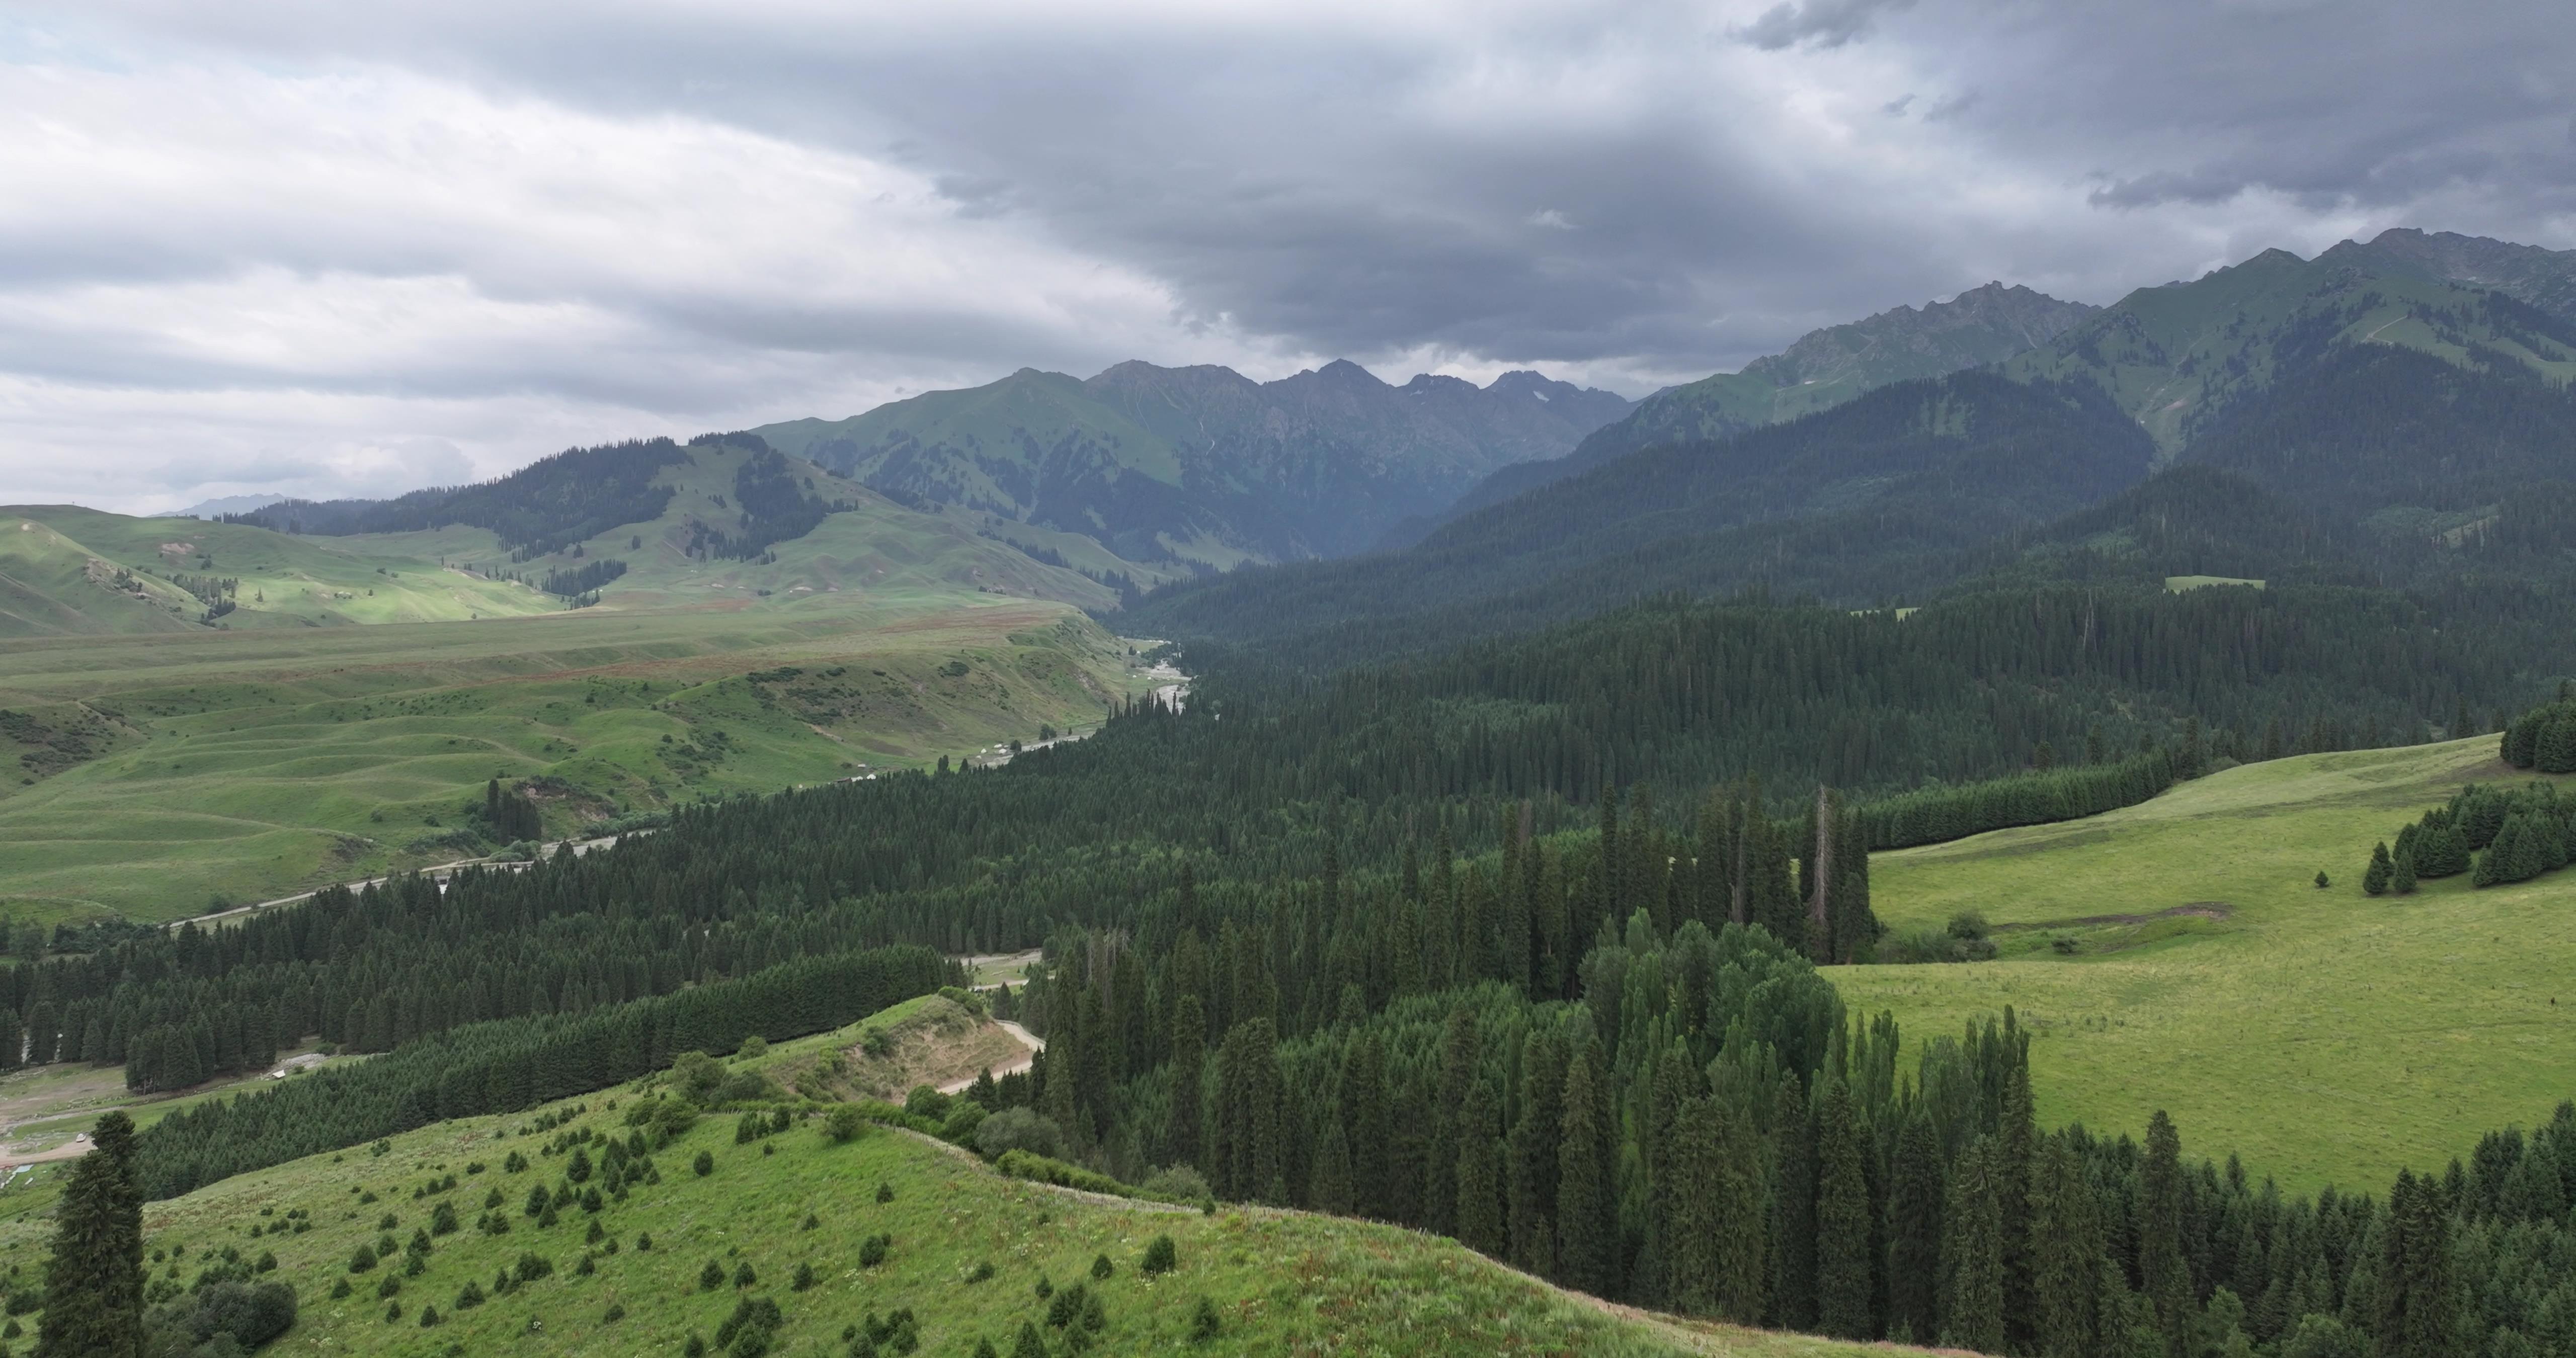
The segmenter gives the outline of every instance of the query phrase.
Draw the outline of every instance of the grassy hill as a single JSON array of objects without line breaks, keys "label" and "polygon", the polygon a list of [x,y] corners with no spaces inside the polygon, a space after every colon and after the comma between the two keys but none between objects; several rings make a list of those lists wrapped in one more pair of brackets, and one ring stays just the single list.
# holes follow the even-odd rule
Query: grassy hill
[{"label": "grassy hill", "polygon": [[[209,611],[223,601],[234,606],[214,621],[227,628],[436,621],[519,616],[562,609],[564,603],[525,586],[442,568],[435,558],[399,551],[379,553],[331,539],[305,539],[248,526],[183,519],[137,518],[70,506],[0,507],[0,637],[183,632],[205,628]],[[188,581],[208,592],[191,593]]]},{"label": "grassy hill", "polygon": [[[547,506],[541,522],[494,521],[531,540],[513,552],[493,527],[465,525],[331,536],[58,507],[0,509],[0,634],[19,637],[0,660],[0,913],[50,922],[109,913],[155,920],[490,851],[460,814],[488,779],[523,781],[558,836],[683,801],[868,775],[1088,726],[1145,681],[1122,644],[1076,611],[1115,603],[1114,575],[1158,581],[1080,536],[901,506],[864,487],[746,444],[659,445],[615,502],[655,511],[632,523],[580,498],[581,478],[537,473],[515,496]],[[624,564],[584,609],[534,584],[606,561]],[[317,519],[427,512],[391,503],[280,510]],[[770,519],[743,502],[746,468],[770,474]],[[792,494],[790,536],[776,522],[781,484]],[[454,495],[509,504],[514,495],[470,487]]]},{"label": "grassy hill", "polygon": [[1873,857],[1873,904],[1892,928],[1939,927],[1959,911],[1977,910],[1996,926],[2004,957],[1991,963],[1838,969],[1833,979],[1855,1011],[1892,1010],[1910,1033],[1938,1034],[2011,1004],[2035,1035],[2031,1057],[2043,1123],[2080,1120],[2100,1132],[2138,1134],[2154,1109],[2169,1109],[2192,1145],[2241,1153],[2249,1167],[2305,1192],[2328,1183],[2366,1189],[2461,1154],[2460,1129],[2535,1124],[2572,1092],[2565,1073],[2576,1065],[2576,875],[2474,891],[2465,877],[2429,882],[2413,897],[2365,897],[2359,883],[2372,846],[2470,780],[2527,779],[2497,762],[2493,736],[2428,746],[2300,757],[2242,766],[2180,786],[2149,803],[2085,820],[2009,831]]},{"label": "grassy hill", "polygon": [[49,921],[106,912],[168,920],[205,910],[215,895],[237,903],[486,851],[463,832],[462,809],[488,779],[527,780],[552,834],[569,834],[624,812],[960,758],[989,745],[1097,723],[1110,701],[1146,683],[1124,645],[1060,603],[963,594],[893,605],[787,603],[749,608],[616,612],[604,607],[510,621],[32,641],[0,654],[0,708],[57,722],[46,731],[95,732],[88,757],[43,777],[33,767],[0,783],[0,911]]},{"label": "grassy hill", "polygon": [[[146,1256],[152,1276],[184,1283],[229,1249],[249,1263],[268,1253],[302,1300],[300,1323],[264,1353],[421,1355],[528,1351],[572,1355],[679,1354],[692,1332],[712,1339],[743,1297],[774,1299],[783,1317],[773,1354],[843,1354],[845,1328],[910,1309],[922,1354],[965,1358],[981,1337],[1007,1355],[1025,1322],[1059,1342],[1036,1284],[1081,1285],[1101,1296],[1106,1323],[1091,1347],[1100,1353],[1693,1354],[1804,1358],[1891,1350],[1656,1317],[1576,1298],[1423,1233],[1302,1213],[1231,1207],[1214,1214],[1045,1187],[1001,1176],[972,1155],[907,1132],[874,1128],[849,1143],[832,1143],[811,1117],[757,1142],[737,1144],[732,1115],[709,1116],[652,1157],[659,1176],[592,1214],[570,1205],[547,1227],[523,1213],[530,1185],[564,1180],[569,1135],[625,1136],[637,1089],[628,1088],[506,1117],[460,1120],[229,1180],[145,1209]],[[39,1266],[58,1165],[0,1191],[0,1250],[24,1276]],[[351,1256],[387,1236],[404,1243],[446,1203],[464,1228],[436,1237],[422,1273],[407,1276],[401,1252],[353,1276]],[[461,1311],[455,1301],[469,1282],[490,1294],[496,1275],[533,1255],[551,1272]],[[857,1042],[859,1026],[771,1049],[765,1064],[791,1064]],[[1157,1278],[1140,1272],[1145,1246],[1168,1233],[1178,1267]],[[1189,1338],[1201,1298],[1221,1319],[1213,1340]],[[496,1192],[508,1233],[488,1235],[474,1225]],[[861,1262],[866,1240],[888,1238],[882,1262]],[[711,1262],[725,1277],[710,1288],[700,1278]],[[701,1150],[713,1160],[704,1177],[690,1169]],[[812,1267],[812,1286],[793,1286],[800,1265]],[[1095,1280],[1093,1260],[1106,1256],[1113,1273]],[[519,1173],[505,1168],[514,1152],[533,1164]],[[431,1306],[444,1323],[419,1324]]]}]

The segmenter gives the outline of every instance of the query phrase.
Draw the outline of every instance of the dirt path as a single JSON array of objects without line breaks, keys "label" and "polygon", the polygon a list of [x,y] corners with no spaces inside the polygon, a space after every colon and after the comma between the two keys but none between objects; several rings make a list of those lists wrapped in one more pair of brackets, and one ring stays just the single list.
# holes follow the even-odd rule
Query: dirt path
[{"label": "dirt path", "polygon": [[75,1159],[87,1154],[91,1147],[86,1132],[61,1145],[41,1150],[23,1151],[0,1147],[0,1175],[21,1166]]},{"label": "dirt path", "polygon": [[[996,1025],[1020,1042],[1026,1050],[1023,1055],[1007,1065],[993,1068],[991,1072],[996,1079],[1011,1074],[1025,1072],[1031,1067],[1035,1053],[1044,1049],[1045,1043],[1016,1022],[1005,1020],[995,1020]],[[979,1076],[952,1081],[939,1087],[939,1092],[954,1095],[972,1086]]]},{"label": "dirt path", "polygon": [[[307,900],[330,887],[325,887],[172,922],[164,927],[173,931],[187,924],[212,925],[274,907]],[[473,866],[495,866],[518,870],[530,865],[523,862],[495,863],[487,858],[469,858],[413,870],[441,881],[461,868]],[[578,856],[599,848],[613,846],[622,836],[610,835],[581,841],[561,841],[547,846],[547,854],[568,851]],[[390,874],[335,885],[355,891],[390,881]],[[649,829],[628,832],[628,834],[652,833]]]}]

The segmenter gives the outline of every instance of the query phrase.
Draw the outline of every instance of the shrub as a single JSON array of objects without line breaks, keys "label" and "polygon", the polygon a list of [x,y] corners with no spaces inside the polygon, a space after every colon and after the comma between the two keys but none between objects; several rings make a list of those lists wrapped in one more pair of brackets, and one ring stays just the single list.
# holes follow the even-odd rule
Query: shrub
[{"label": "shrub", "polygon": [[1028,1108],[1014,1107],[984,1118],[975,1134],[975,1147],[989,1159],[998,1161],[1012,1151],[1022,1151],[1033,1155],[1054,1158],[1061,1148],[1061,1131],[1052,1121]]},{"label": "shrub", "polygon": [[460,1311],[472,1309],[481,1305],[486,1299],[483,1291],[478,1283],[469,1280],[461,1290],[455,1300],[453,1309]]},{"label": "shrub", "polygon": [[1989,938],[1991,929],[1981,912],[1969,910],[1955,913],[1947,924],[1946,932],[1950,938],[1966,941],[1980,941]]},{"label": "shrub", "polygon": [[329,1294],[330,1298],[334,1300],[345,1299],[353,1294],[353,1289],[347,1278],[344,1277],[336,1280]]},{"label": "shrub", "polygon": [[853,1105],[843,1104],[834,1107],[824,1120],[823,1130],[827,1138],[836,1143],[845,1143],[857,1138],[865,1128],[865,1120],[859,1109]]},{"label": "shrub", "polygon": [[428,1229],[432,1235],[442,1235],[456,1232],[459,1228],[458,1216],[453,1203],[442,1201],[435,1206]]},{"label": "shrub", "polygon": [[1203,1343],[1218,1337],[1222,1328],[1219,1316],[1212,1302],[1204,1295],[1197,1300],[1193,1316],[1189,1338],[1192,1343]]},{"label": "shrub", "polygon": [[1143,1182],[1139,1190],[1148,1197],[1169,1202],[1194,1203],[1211,1195],[1211,1189],[1205,1178],[1191,1165],[1175,1165],[1157,1171]]},{"label": "shrub", "polygon": [[737,1267],[733,1276],[733,1282],[737,1289],[746,1289],[757,1282],[757,1274],[748,1260],[743,1260]]},{"label": "shrub", "polygon": [[1114,1276],[1115,1266],[1104,1252],[1096,1255],[1090,1269],[1091,1277],[1095,1280],[1104,1281]]},{"label": "shrub", "polygon": [[653,1248],[652,1239],[649,1232],[639,1233],[635,1249],[648,1252]]},{"label": "shrub", "polygon": [[927,1084],[914,1086],[907,1096],[904,1105],[906,1111],[916,1116],[937,1120],[945,1117],[949,1110],[950,1098]]},{"label": "shrub", "polygon": [[880,1204],[889,1204],[895,1201],[895,1192],[890,1183],[881,1181],[875,1192],[875,1201]]},{"label": "shrub", "polygon": [[770,1046],[764,1037],[756,1034],[743,1039],[737,1050],[736,1056],[745,1061],[761,1059],[767,1055]]},{"label": "shrub", "polygon": [[863,1240],[858,1260],[863,1268],[873,1268],[884,1261],[890,1248],[891,1236],[878,1233]]},{"label": "shrub", "polygon": [[401,1288],[401,1279],[396,1275],[389,1273],[381,1279],[376,1291],[376,1296],[380,1299],[389,1299],[397,1295]]},{"label": "shrub", "polygon": [[531,1252],[523,1254],[514,1266],[513,1273],[515,1281],[522,1283],[534,1281],[551,1275],[555,1269],[550,1260]]},{"label": "shrub", "polygon": [[347,1271],[352,1274],[367,1272],[375,1267],[377,1257],[372,1247],[362,1244],[355,1249],[347,1265]]},{"label": "shrub", "polygon": [[1149,1243],[1140,1266],[1142,1272],[1148,1277],[1157,1276],[1173,1271],[1177,1266],[1176,1246],[1171,1236],[1162,1233]]},{"label": "shrub", "polygon": [[790,1283],[791,1291],[802,1292],[810,1289],[816,1285],[817,1277],[810,1262],[800,1262]]},{"label": "shrub", "polygon": [[979,1283],[990,1279],[995,1276],[996,1270],[993,1264],[988,1259],[979,1262],[963,1281],[969,1284]]},{"label": "shrub", "polygon": [[603,1316],[603,1323],[613,1324],[623,1319],[625,1315],[625,1311],[621,1304],[612,1303],[606,1309]]},{"label": "shrub", "polygon": [[723,1284],[726,1275],[720,1263],[712,1259],[702,1268],[699,1278],[700,1290],[713,1290]]},{"label": "shrub", "polygon": [[1084,1283],[1076,1282],[1056,1291],[1049,1303],[1046,1318],[1047,1324],[1052,1328],[1065,1329],[1080,1319],[1089,1290]]},{"label": "shrub", "polygon": [[893,1055],[894,1047],[891,1035],[882,1027],[871,1027],[863,1031],[861,1038],[862,1049],[871,1057],[881,1059],[889,1058]]},{"label": "shrub", "polygon": [[695,1156],[692,1163],[694,1172],[701,1177],[711,1175],[714,1167],[714,1160],[711,1152],[702,1149]]},{"label": "shrub", "polygon": [[423,1307],[419,1315],[418,1324],[424,1328],[433,1328],[442,1323],[442,1318],[435,1305]]},{"label": "shrub", "polygon": [[294,1290],[284,1283],[224,1281],[205,1284],[185,1298],[155,1309],[146,1319],[146,1329],[163,1342],[146,1342],[147,1351],[226,1351],[228,1339],[230,1352],[246,1352],[279,1337],[295,1324],[298,1304]]},{"label": "shrub", "polygon": [[766,1352],[772,1337],[783,1322],[783,1316],[777,1304],[769,1298],[746,1297],[739,1300],[734,1311],[718,1328],[715,1339],[717,1347],[730,1350],[739,1358]]},{"label": "shrub", "polygon": [[953,1100],[951,1109],[941,1124],[940,1138],[953,1144],[972,1145],[981,1125],[988,1118],[988,1113],[981,1105],[966,1099]]}]

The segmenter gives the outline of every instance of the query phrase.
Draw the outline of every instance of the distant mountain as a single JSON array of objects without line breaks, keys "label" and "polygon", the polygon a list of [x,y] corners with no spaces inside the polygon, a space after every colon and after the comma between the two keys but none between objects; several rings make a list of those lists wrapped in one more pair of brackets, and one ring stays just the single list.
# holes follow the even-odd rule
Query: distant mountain
[{"label": "distant mountain", "polygon": [[1027,368],[982,388],[926,393],[840,421],[797,420],[750,431],[782,451],[805,457],[902,501],[957,505],[1094,539],[1130,561],[1190,560],[1221,568],[1247,561],[1339,556],[1368,547],[1391,523],[1443,508],[1462,490],[1504,464],[1562,455],[1587,434],[1630,410],[1627,399],[1518,371],[1481,388],[1457,379],[1424,375],[1395,388],[1346,360],[1277,381],[1258,384],[1224,367],[1162,368],[1139,362],[1123,363],[1087,380]]},{"label": "distant mountain", "polygon": [[2576,250],[2560,251],[2486,238],[2392,227],[2365,244],[2345,241],[2326,251],[2317,261],[2326,264],[2354,264],[2380,273],[2404,274],[2471,287],[2495,290],[2563,319],[2576,320]]},{"label": "distant mountain", "polygon": [[[2370,246],[2339,246],[2312,261],[2277,248],[2192,281],[2141,289],[2004,366],[2008,374],[2024,380],[2085,381],[2100,387],[2145,427],[2168,457],[2218,425],[2237,405],[2261,396],[2284,374],[2301,372],[2338,350],[2366,344],[2414,350],[2457,368],[2514,368],[2557,383],[2576,375],[2576,323],[2512,295],[2435,277],[2425,260],[2528,259],[2499,241],[2420,249],[2384,234]],[[2519,275],[2534,296],[2547,295],[2545,270],[2532,266]]]},{"label": "distant mountain", "polygon": [[1755,586],[1857,601],[1908,594],[1924,584],[1919,562],[1954,558],[1981,542],[2091,505],[2145,478],[2154,449],[2141,430],[2094,387],[2026,385],[1981,372],[1896,384],[1798,420],[1709,441],[1657,445],[1527,495],[1459,517],[1408,550],[1348,560],[1250,570],[1158,591],[1138,606],[1136,626],[1177,635],[1243,640],[1312,631],[1488,631],[1560,621],[1648,594],[1729,592]]},{"label": "distant mountain", "polygon": [[[1755,360],[1738,373],[1720,374],[1652,394],[1624,419],[1595,431],[1570,455],[1555,462],[1508,466],[1461,496],[1439,519],[1451,519],[1658,444],[1703,441],[1788,420],[1850,401],[1863,393],[1902,381],[1934,377],[2001,361],[2045,343],[2100,309],[1996,282],[1921,307],[1903,306],[1858,321],[1811,332],[1779,354]],[[1384,544],[1395,547],[1418,539],[1436,525],[1425,521]]]},{"label": "distant mountain", "polygon": [[238,514],[252,512],[284,501],[292,497],[282,493],[236,495],[209,499],[177,511],[164,517],[190,517],[202,519],[217,519],[226,514]]}]

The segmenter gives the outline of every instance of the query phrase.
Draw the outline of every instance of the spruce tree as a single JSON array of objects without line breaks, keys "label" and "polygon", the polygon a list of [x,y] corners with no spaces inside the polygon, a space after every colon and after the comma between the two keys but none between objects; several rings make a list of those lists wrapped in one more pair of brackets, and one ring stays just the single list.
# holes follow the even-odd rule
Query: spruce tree
[{"label": "spruce tree", "polygon": [[1950,1179],[1944,1222],[1941,1268],[1944,1283],[1940,1323],[1940,1344],[1987,1353],[2004,1352],[2003,1230],[1997,1179],[1999,1145],[1993,1137],[1980,1137],[1960,1156]]},{"label": "spruce tree", "polygon": [[1558,1146],[1562,1123],[1565,1058],[1563,1039],[1552,1027],[1539,1026],[1529,1033],[1523,1042],[1520,1114],[1509,1136],[1509,1168],[1511,1259],[1515,1265],[1541,1277],[1554,1276]]},{"label": "spruce tree", "polygon": [[1816,1125],[1813,1113],[1793,1074],[1782,1081],[1775,1117],[1770,1257],[1773,1265],[1772,1316],[1780,1328],[1804,1331],[1816,1325]]},{"label": "spruce tree", "polygon": [[1927,1118],[1918,1113],[1907,1119],[1898,1139],[1892,1171],[1888,1210],[1888,1337],[1899,1342],[1925,1342],[1936,1336],[1943,1232],[1942,1217],[1946,1194],[1939,1144]]},{"label": "spruce tree", "polygon": [[2387,891],[2394,873],[2394,866],[2387,844],[2383,841],[2375,845],[2370,862],[2364,874],[2363,887],[2366,894],[2375,897],[2383,894]]},{"label": "spruce tree", "polygon": [[1587,1041],[1571,1063],[1564,1086],[1564,1109],[1558,1146],[1558,1279],[1568,1287],[1606,1297],[1614,1280],[1619,1255],[1615,1197],[1607,1122],[1610,1104],[1599,1042]]},{"label": "spruce tree", "polygon": [[1993,1190],[1998,1204],[2003,1275],[2003,1310],[2007,1342],[2015,1351],[2028,1351],[2034,1339],[2035,1263],[2030,1251],[2031,1226],[2029,1197],[2040,1139],[2027,1061],[2027,1033],[2019,1028],[2007,1006],[2007,1058],[2013,1063],[2006,1077],[2000,1127],[1995,1147]]},{"label": "spruce tree", "polygon": [[1455,1192],[1456,1238],[1470,1248],[1493,1257],[1504,1257],[1509,1243],[1504,1206],[1500,1141],[1494,1125],[1499,1115],[1485,1079],[1472,1078],[1458,1119]]},{"label": "spruce tree", "polygon": [[1847,1087],[1829,1072],[1820,1083],[1816,1112],[1816,1216],[1815,1237],[1817,1326],[1825,1334],[1848,1339],[1874,1338],[1870,1203],[1864,1160],[1868,1152],[1866,1137]]},{"label": "spruce tree", "polygon": [[1168,1162],[1203,1167],[1201,1139],[1203,1070],[1204,1012],[1198,995],[1184,992],[1173,1005],[1169,1075],[1171,1092],[1164,1131],[1164,1149]]},{"label": "spruce tree", "polygon": [[2138,1269],[2145,1302],[2151,1308],[2154,1326],[2174,1358],[2184,1358],[2196,1312],[2192,1283],[2183,1249],[2185,1194],[2178,1133],[2169,1116],[2160,1109],[2151,1116],[2138,1183]]},{"label": "spruce tree", "polygon": [[2085,1177],[2084,1166],[2063,1133],[2046,1138],[2034,1170],[2030,1203],[2031,1224],[2029,1250],[2033,1263],[2033,1351],[2041,1358],[2087,1358],[2096,1351],[2096,1295],[2103,1257],[2102,1228],[2093,1192]]},{"label": "spruce tree", "polygon": [[141,1193],[134,1174],[134,1127],[126,1114],[114,1111],[101,1118],[92,1132],[93,1148],[75,1164],[57,1207],[55,1236],[45,1275],[45,1314],[35,1351],[39,1358],[130,1358],[141,1353],[143,1301]]}]

